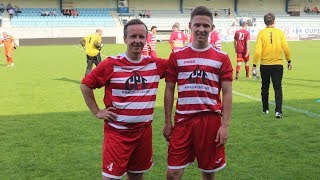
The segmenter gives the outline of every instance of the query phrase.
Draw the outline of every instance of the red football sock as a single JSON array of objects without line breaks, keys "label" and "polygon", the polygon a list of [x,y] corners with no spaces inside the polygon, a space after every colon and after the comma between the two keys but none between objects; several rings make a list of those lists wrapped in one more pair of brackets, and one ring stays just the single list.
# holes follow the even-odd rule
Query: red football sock
[{"label": "red football sock", "polygon": [[237,65],[236,68],[236,69],[237,74],[240,70],[241,66]]},{"label": "red football sock", "polygon": [[249,66],[245,66],[246,73],[246,77],[249,77]]}]

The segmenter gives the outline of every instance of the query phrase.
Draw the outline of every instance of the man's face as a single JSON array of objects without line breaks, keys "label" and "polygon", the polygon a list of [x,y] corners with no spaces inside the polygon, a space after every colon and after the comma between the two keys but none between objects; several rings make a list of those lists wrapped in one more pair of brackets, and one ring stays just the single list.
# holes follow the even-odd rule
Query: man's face
[{"label": "man's face", "polygon": [[140,53],[141,54],[143,48],[146,43],[146,39],[147,31],[145,26],[141,24],[136,24],[138,25],[129,25],[127,28],[127,35],[128,36],[124,37],[124,41],[127,45],[127,49],[128,53],[132,54],[136,54]]},{"label": "man's face", "polygon": [[156,34],[157,30],[157,28],[153,28],[155,29],[152,29],[152,33],[155,34]]},{"label": "man's face", "polygon": [[209,33],[212,32],[213,28],[212,24],[212,20],[207,16],[197,15],[192,18],[190,24],[189,22],[189,27],[191,30],[193,34],[194,40],[198,42],[207,42],[208,40]]}]

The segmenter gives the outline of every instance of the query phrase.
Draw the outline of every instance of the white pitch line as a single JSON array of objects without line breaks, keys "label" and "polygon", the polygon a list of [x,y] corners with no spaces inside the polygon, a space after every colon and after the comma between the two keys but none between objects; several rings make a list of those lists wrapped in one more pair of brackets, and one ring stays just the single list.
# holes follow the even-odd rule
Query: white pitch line
[{"label": "white pitch line", "polygon": [[[320,118],[320,114],[319,114],[312,112],[304,110],[289,106],[285,105],[281,106],[286,109],[301,113],[306,114],[308,116],[316,118]],[[235,94],[249,99],[261,102],[261,99],[245,94],[237,92],[238,91],[233,91],[233,94]],[[269,102],[269,104],[274,105],[276,104],[273,102]]]}]

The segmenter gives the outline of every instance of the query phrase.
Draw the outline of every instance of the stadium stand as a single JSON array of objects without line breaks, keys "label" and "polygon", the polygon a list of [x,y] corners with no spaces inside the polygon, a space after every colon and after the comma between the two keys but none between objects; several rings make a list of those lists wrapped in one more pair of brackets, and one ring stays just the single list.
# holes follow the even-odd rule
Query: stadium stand
[{"label": "stadium stand", "polygon": [[[72,17],[61,15],[60,9],[59,0],[41,1],[31,0],[27,1],[21,0],[14,1],[20,8],[22,12],[17,15],[10,21],[6,11],[2,14],[3,28],[14,33],[19,38],[36,38],[77,37],[94,30],[91,29],[102,28],[110,36],[117,36],[117,43],[123,42],[122,32],[123,26],[129,20],[133,18],[140,18],[150,27],[154,25],[158,27],[158,34],[161,40],[166,40],[171,31],[171,27],[175,22],[179,22],[181,26],[181,30],[188,30],[189,17],[193,7],[200,5],[204,5],[217,15],[214,19],[214,23],[216,27],[222,35],[229,34],[230,38],[234,29],[238,27],[240,19],[251,20],[255,19],[254,28],[250,28],[255,31],[264,26],[263,20],[263,16],[271,10],[277,17],[276,26],[295,28],[306,27],[320,27],[320,19],[318,14],[306,14],[303,9],[307,6],[314,7],[319,5],[315,3],[298,3],[289,4],[286,10],[284,1],[274,0],[263,1],[253,0],[215,0],[205,1],[183,0],[182,4],[177,0],[147,0],[149,1],[139,0],[131,1],[126,8],[130,11],[119,11],[117,1],[103,0],[92,0],[88,1],[80,0],[63,0],[62,8],[66,8],[75,9],[79,12],[79,16]],[[41,12],[45,10],[51,12],[56,10],[56,16],[41,16]],[[151,12],[150,18],[140,16],[141,13],[147,11]],[[297,17],[292,16],[289,11],[299,12]],[[35,31],[39,32],[40,30],[44,33],[28,34]],[[226,38],[224,41],[231,40]],[[238,1],[237,5],[233,4]]]},{"label": "stadium stand", "polygon": [[[10,21],[13,27],[71,27],[88,27],[92,26],[111,27],[115,27],[115,21],[109,13],[110,9],[106,8],[77,8],[79,15],[74,17],[72,16],[66,16],[61,14],[63,13],[57,12],[57,16],[53,16],[51,12],[57,10],[54,8],[23,8],[21,13]],[[49,16],[41,16],[41,12],[48,11],[50,12]]]}]

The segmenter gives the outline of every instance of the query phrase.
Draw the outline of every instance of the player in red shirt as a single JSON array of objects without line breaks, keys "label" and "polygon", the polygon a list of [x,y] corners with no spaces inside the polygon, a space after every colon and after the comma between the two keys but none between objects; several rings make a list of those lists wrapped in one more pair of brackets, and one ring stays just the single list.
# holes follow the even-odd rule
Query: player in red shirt
[{"label": "player in red shirt", "polygon": [[170,37],[169,42],[171,46],[171,49],[174,50],[184,47],[185,42],[186,44],[187,38],[187,37],[185,33],[180,30],[179,31],[180,25],[179,23],[175,23],[172,27],[172,31]]},{"label": "player in red shirt", "polygon": [[147,56],[149,55],[155,57],[157,57],[156,46],[156,37],[157,27],[152,25],[151,30],[148,34],[147,38],[147,42],[144,47],[142,53],[143,55],[147,55]]},{"label": "player in red shirt", "polygon": [[246,78],[249,78],[249,48],[250,34],[247,30],[248,25],[245,21],[242,25],[242,29],[239,30],[235,32],[234,39],[234,47],[237,54],[237,58],[236,75],[236,79],[240,78],[239,77],[239,73],[241,68],[241,63],[245,61]]},{"label": "player in red shirt", "polygon": [[[186,47],[173,51],[170,55],[166,80],[165,98],[164,102],[165,112],[165,125],[162,133],[168,142],[169,140],[167,179],[181,179],[184,169],[197,158],[199,168],[202,172],[202,179],[213,179],[216,171],[220,170],[226,166],[224,149],[228,136],[228,129],[230,124],[230,120],[232,105],[232,77],[233,69],[229,58],[227,54],[211,46],[208,42],[208,37],[213,28],[213,21],[212,12],[204,6],[198,6],[192,11],[189,25],[195,40]],[[176,83],[178,90],[178,96],[173,126],[171,121]],[[222,98],[220,93],[222,89]]]},{"label": "player in red shirt", "polygon": [[[143,173],[152,167],[153,163],[152,156],[152,132],[151,121],[152,123],[157,90],[160,79],[164,77],[167,65],[167,60],[151,57],[153,56],[141,56],[142,49],[146,42],[147,34],[147,27],[140,19],[133,19],[126,24],[124,28],[124,40],[127,45],[127,50],[124,54],[114,57],[109,57],[101,63],[82,80],[81,89],[85,101],[92,114],[99,119],[104,120],[104,126],[103,161],[103,179],[121,179],[126,172],[129,179],[143,179]],[[92,89],[105,87],[104,104],[106,106],[100,109],[97,104]]]}]

